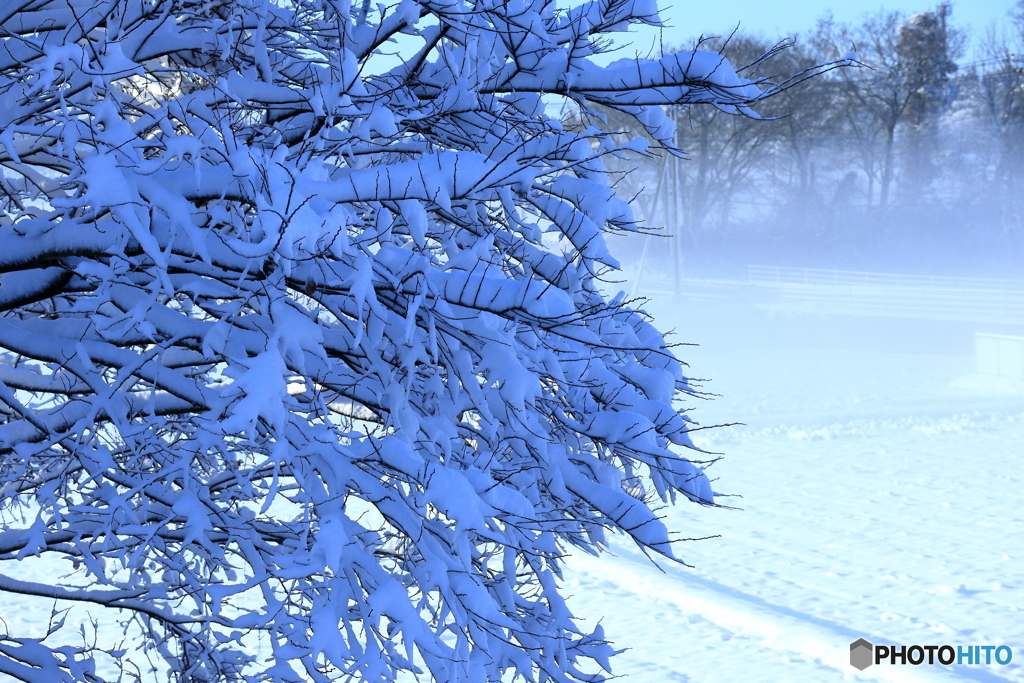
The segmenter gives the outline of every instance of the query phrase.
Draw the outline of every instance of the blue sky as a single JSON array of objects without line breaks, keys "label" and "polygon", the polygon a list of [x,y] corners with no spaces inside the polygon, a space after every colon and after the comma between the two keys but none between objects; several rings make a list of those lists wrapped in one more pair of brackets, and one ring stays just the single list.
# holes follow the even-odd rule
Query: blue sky
[{"label": "blue sky", "polygon": [[[864,14],[874,12],[882,8],[912,13],[931,10],[939,3],[927,0],[849,0],[841,3],[828,0],[715,0],[711,2],[694,2],[686,0],[661,0],[659,6],[670,9],[662,13],[685,34],[698,33],[702,31],[721,31],[734,27],[739,20],[748,29],[769,34],[802,31],[812,28],[825,11],[831,10],[836,19],[842,21],[855,21]],[[1014,4],[1012,0],[953,1],[952,20],[959,25],[971,24],[977,32],[993,21],[1003,20]]]},{"label": "blue sky", "polygon": [[[666,45],[677,44],[699,34],[716,35],[730,31],[740,21],[743,30],[772,37],[780,37],[808,31],[814,27],[818,19],[830,9],[837,21],[854,22],[867,13],[873,13],[882,8],[910,13],[931,10],[938,4],[938,0],[850,0],[841,3],[830,0],[716,0],[697,2],[690,0],[659,0],[663,18],[672,28],[665,30],[664,38]],[[963,28],[970,26],[974,35],[982,34],[992,22],[1006,23],[1008,13],[1015,5],[1014,0],[955,0],[952,4],[952,24]]]}]

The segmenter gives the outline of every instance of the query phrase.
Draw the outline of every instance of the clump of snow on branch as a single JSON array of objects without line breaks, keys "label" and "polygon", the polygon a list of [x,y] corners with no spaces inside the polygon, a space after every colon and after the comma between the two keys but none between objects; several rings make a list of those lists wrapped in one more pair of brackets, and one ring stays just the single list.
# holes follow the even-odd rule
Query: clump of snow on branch
[{"label": "clump of snow on branch", "polygon": [[[600,628],[582,632],[557,587],[567,548],[598,552],[608,531],[627,533],[645,550],[673,559],[672,539],[650,505],[679,498],[713,505],[704,463],[687,436],[693,425],[672,403],[693,391],[662,336],[630,305],[600,295],[594,279],[616,266],[602,233],[636,229],[629,206],[607,187],[601,156],[618,148],[597,128],[572,132],[545,115],[545,94],[635,115],[663,145],[673,138],[662,105],[700,102],[743,113],[761,94],[718,55],[698,51],[601,67],[592,62],[607,33],[657,21],[653,1],[587,2],[565,11],[543,1],[461,3],[406,0],[387,6],[331,0],[11,0],[0,7],[0,202],[0,591],[89,602],[91,613],[141,635],[159,681],[391,681],[404,670],[443,682],[603,680],[613,651]],[[102,680],[102,662],[128,665],[114,645],[69,645],[0,632],[0,672],[24,681]],[[36,555],[67,565],[60,578],[27,571]]]}]

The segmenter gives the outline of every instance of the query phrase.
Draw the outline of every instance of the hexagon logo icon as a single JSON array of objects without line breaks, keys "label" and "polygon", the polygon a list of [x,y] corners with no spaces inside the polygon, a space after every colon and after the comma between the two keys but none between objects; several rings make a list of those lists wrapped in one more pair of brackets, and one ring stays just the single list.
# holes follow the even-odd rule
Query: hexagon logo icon
[{"label": "hexagon logo icon", "polygon": [[850,644],[850,664],[857,669],[862,671],[873,664],[873,645],[867,640],[861,638]]}]

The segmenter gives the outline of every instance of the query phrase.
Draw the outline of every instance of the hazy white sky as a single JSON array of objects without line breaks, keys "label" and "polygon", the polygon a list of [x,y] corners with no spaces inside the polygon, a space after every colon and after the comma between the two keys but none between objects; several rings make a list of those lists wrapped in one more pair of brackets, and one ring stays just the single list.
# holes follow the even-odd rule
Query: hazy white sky
[{"label": "hazy white sky", "polygon": [[[671,27],[665,30],[663,40],[667,46],[683,43],[700,34],[717,35],[728,32],[740,21],[743,30],[769,37],[783,37],[811,30],[819,19],[830,9],[837,21],[854,22],[867,13],[873,13],[883,8],[911,13],[931,10],[938,4],[938,0],[847,0],[843,2],[827,0],[659,0],[663,19]],[[975,34],[983,33],[992,22],[1006,22],[1009,12],[1015,5],[1015,0],[954,0],[952,4],[952,24],[964,28],[970,26]]]}]

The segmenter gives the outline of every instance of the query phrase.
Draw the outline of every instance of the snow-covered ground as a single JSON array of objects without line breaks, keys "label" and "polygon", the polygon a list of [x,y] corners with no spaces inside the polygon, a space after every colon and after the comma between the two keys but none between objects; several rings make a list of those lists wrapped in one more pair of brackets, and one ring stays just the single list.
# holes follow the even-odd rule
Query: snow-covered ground
[{"label": "snow-covered ground", "polygon": [[[693,569],[661,563],[661,571],[625,543],[613,544],[614,558],[573,557],[566,577],[575,613],[589,622],[600,619],[610,640],[629,650],[613,660],[614,671],[633,683],[872,680],[937,680],[1024,681],[1024,510],[1021,506],[1024,454],[1024,394],[1015,383],[977,376],[970,350],[971,326],[862,319],[767,318],[741,306],[652,302],[659,328],[677,327],[677,341],[702,344],[679,352],[696,375],[715,378],[704,387],[723,396],[692,413],[701,424],[743,421],[747,426],[710,430],[697,444],[726,454],[710,471],[717,473],[716,490],[743,496],[725,500],[741,509],[709,509],[685,504],[663,511],[670,527],[686,537],[721,536],[682,544],[678,553]],[[862,674],[849,665],[849,644],[860,637],[881,645],[1009,645],[1014,659],[1008,666],[872,666]]]}]

